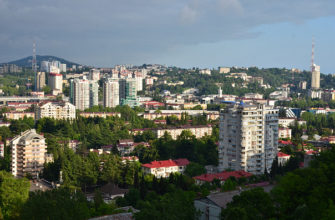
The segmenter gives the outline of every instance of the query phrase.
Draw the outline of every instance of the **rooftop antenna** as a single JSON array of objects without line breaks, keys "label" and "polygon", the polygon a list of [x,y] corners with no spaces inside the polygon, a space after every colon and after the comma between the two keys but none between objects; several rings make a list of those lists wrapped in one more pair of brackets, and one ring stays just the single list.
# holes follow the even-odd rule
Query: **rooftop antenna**
[{"label": "rooftop antenna", "polygon": [[35,77],[34,82],[35,80],[35,91],[37,91],[38,90],[37,85],[37,68],[36,53],[36,44],[34,40],[33,45],[33,50],[32,65],[32,69]]}]

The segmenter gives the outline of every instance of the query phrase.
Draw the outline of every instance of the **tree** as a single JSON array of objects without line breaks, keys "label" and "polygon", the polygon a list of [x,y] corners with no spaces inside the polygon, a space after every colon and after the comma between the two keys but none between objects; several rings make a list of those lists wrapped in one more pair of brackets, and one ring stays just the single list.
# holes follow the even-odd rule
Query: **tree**
[{"label": "tree", "polygon": [[222,219],[228,220],[235,219],[236,215],[240,214],[242,218],[240,219],[256,219],[254,220],[262,219],[268,219],[275,218],[276,216],[274,203],[272,199],[268,193],[264,192],[263,188],[254,188],[254,189],[243,191],[240,195],[234,196],[232,202],[228,203],[226,209],[222,209]]},{"label": "tree", "polygon": [[18,179],[14,178],[11,174],[4,171],[0,171],[0,205],[2,214],[5,219],[15,218],[19,218],[18,217],[21,211],[23,204],[27,201],[29,193],[29,189],[30,185],[27,179],[23,178],[24,179]]},{"label": "tree", "polygon": [[72,191],[65,188],[61,188],[43,192],[38,191],[31,193],[29,199],[23,207],[21,218],[24,219],[70,219],[88,219],[90,216],[89,204],[86,199],[84,195],[79,191]]},{"label": "tree", "polygon": [[191,177],[197,176],[202,174],[206,173],[206,171],[205,167],[199,164],[194,162],[190,162],[186,167],[185,172],[185,174]]}]

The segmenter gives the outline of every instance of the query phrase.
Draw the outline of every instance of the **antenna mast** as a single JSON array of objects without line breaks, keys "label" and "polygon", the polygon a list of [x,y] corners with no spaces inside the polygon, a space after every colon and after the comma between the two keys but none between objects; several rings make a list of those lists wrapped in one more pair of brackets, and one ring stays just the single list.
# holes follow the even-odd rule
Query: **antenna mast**
[{"label": "antenna mast", "polygon": [[313,72],[314,66],[314,47],[315,49],[314,36],[312,39],[312,48],[311,63],[311,72]]},{"label": "antenna mast", "polygon": [[37,85],[37,68],[36,53],[36,44],[34,40],[33,45],[33,50],[32,65],[32,69],[35,76],[35,80],[34,78],[35,84],[35,91],[37,91],[38,90]]}]

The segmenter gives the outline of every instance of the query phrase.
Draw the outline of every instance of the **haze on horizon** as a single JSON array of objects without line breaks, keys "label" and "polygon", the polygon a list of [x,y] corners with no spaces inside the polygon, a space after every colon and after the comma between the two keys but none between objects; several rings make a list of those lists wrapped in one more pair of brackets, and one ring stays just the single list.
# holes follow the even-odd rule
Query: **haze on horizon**
[{"label": "haze on horizon", "polygon": [[15,60],[31,55],[33,40],[37,42],[37,54],[58,56],[78,63],[102,67],[108,67],[118,64],[129,63],[137,65],[145,63],[155,63],[185,67],[202,67],[215,68],[219,66],[240,66],[279,67],[309,69],[311,57],[311,42],[314,35],[316,45],[315,54],[315,63],[321,66],[321,73],[334,73],[335,69],[333,60],[335,53],[335,2],[331,0],[253,0],[132,0],[59,0],[55,1],[47,0],[0,0],[0,63]]}]

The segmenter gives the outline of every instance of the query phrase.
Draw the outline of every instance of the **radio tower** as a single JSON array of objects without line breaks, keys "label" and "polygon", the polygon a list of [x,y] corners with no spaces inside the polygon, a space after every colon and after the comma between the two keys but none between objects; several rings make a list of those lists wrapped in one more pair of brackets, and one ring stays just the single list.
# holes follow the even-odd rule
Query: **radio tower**
[{"label": "radio tower", "polygon": [[313,72],[314,68],[314,48],[315,46],[314,41],[314,36],[312,39],[312,48],[311,63],[311,72]]},{"label": "radio tower", "polygon": [[33,45],[33,51],[32,64],[32,68],[35,78],[34,77],[35,87],[35,91],[37,91],[38,90],[37,85],[37,68],[36,53],[36,44],[34,40]]}]

